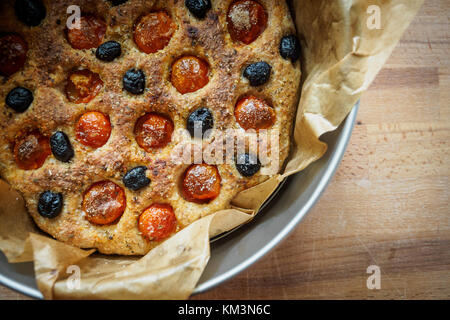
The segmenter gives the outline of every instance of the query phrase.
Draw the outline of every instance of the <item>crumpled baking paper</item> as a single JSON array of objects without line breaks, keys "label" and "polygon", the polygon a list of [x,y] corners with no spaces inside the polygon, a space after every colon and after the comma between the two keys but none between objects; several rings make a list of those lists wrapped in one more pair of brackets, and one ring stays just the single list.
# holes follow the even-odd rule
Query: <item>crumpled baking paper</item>
[{"label": "crumpled baking paper", "polygon": [[0,180],[0,247],[10,263],[33,261],[38,287],[46,299],[187,299],[193,291],[210,257],[209,239],[249,221],[284,178],[302,170],[325,153],[327,145],[319,140],[321,135],[338,127],[373,80],[391,53],[401,36],[412,20],[422,4],[424,0],[293,0],[292,4],[293,14],[302,48],[302,64],[303,82],[294,131],[292,151],[283,173],[238,194],[232,202],[234,208],[220,211],[196,221],[158,246],[142,257],[109,256],[93,254],[95,250],[83,250],[57,241],[39,231],[28,214],[21,196],[4,182]]}]

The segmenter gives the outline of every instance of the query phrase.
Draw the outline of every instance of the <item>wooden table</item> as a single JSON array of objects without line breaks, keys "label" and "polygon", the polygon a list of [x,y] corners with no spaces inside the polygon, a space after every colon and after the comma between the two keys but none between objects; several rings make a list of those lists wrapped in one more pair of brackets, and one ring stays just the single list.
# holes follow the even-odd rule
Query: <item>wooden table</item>
[{"label": "wooden table", "polygon": [[[450,159],[450,4],[449,0],[427,0],[384,68],[362,99],[356,127],[342,163],[332,182],[317,205],[290,236],[276,249],[241,274],[209,292],[192,297],[194,299],[321,299],[325,298],[350,299],[382,298],[393,299],[450,299],[450,218],[449,195]],[[381,289],[367,289],[367,268],[372,265],[380,267]],[[22,299],[27,297],[0,286],[0,299]]]}]

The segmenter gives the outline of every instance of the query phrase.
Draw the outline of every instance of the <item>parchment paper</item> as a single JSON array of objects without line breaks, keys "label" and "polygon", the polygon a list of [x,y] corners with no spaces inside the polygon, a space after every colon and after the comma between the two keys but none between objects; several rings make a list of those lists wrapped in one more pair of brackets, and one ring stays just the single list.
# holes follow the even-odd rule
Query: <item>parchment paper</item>
[{"label": "parchment paper", "polygon": [[[95,250],[83,250],[52,239],[38,230],[26,210],[21,196],[0,180],[0,248],[11,263],[33,261],[38,287],[46,299],[187,299],[193,291],[210,257],[209,238],[219,234],[251,220],[261,206],[284,178],[302,170],[325,153],[327,145],[319,140],[321,135],[337,128],[373,80],[424,1],[421,0],[293,0],[293,13],[302,47],[302,62],[303,82],[293,136],[292,153],[283,172],[261,184],[238,194],[232,202],[234,209],[223,210],[198,220],[161,244],[142,257],[131,257],[92,255]],[[380,20],[379,29],[376,22],[379,16]]]}]

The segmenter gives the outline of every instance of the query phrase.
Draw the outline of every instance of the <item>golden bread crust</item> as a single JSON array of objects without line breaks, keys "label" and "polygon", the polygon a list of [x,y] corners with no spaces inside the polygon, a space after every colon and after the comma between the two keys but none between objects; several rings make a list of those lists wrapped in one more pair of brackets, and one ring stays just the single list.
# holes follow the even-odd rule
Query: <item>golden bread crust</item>
[{"label": "golden bread crust", "polygon": [[[189,137],[179,131],[186,128],[187,115],[200,106],[208,107],[213,113],[216,129],[240,128],[234,117],[234,107],[239,98],[251,94],[265,99],[271,103],[276,112],[276,121],[273,128],[280,131],[280,165],[285,161],[289,151],[290,137],[300,85],[300,64],[283,59],[279,53],[279,40],[286,35],[296,32],[285,1],[260,0],[269,15],[267,29],[250,45],[239,44],[232,41],[227,30],[226,15],[231,0],[212,1],[213,7],[202,21],[189,14],[182,0],[150,1],[130,0],[122,5],[113,7],[107,1],[67,0],[45,0],[47,16],[39,26],[30,28],[16,19],[11,0],[0,3],[0,33],[14,32],[19,34],[27,41],[29,48],[25,65],[21,70],[8,78],[0,76],[0,176],[23,194],[30,213],[40,228],[59,240],[83,248],[97,248],[100,252],[108,254],[143,255],[158,243],[143,238],[137,227],[138,216],[154,202],[169,203],[174,209],[179,225],[177,231],[198,219],[219,210],[229,208],[231,199],[239,192],[270,177],[258,174],[251,178],[242,177],[233,165],[225,164],[218,165],[222,181],[221,192],[217,198],[205,205],[186,201],[180,193],[179,184],[182,174],[188,165],[179,163],[171,156],[175,147],[195,145]],[[103,62],[96,58],[95,49],[74,50],[65,37],[66,8],[70,5],[79,5],[83,12],[93,13],[106,21],[107,29],[104,41],[115,40],[122,44],[122,55],[112,62]],[[14,141],[23,132],[37,128],[48,137],[57,130],[64,131],[70,137],[76,156],[68,163],[63,163],[50,156],[41,168],[27,171],[19,169],[13,160],[12,145]],[[93,225],[85,219],[81,205],[84,193],[94,182],[109,179],[125,189],[127,201],[126,211],[117,223],[104,226]],[[156,9],[166,9],[178,27],[169,43],[164,49],[152,54],[140,52],[133,40],[133,25],[140,16]],[[162,149],[147,153],[136,144],[133,131],[137,119],[148,112],[158,112],[169,116],[176,127],[170,144]],[[170,68],[174,60],[181,56],[191,54],[201,57],[209,63],[211,72],[210,81],[205,87],[193,93],[181,95],[170,82]],[[75,138],[75,122],[87,110],[100,111],[110,116],[112,127],[111,137],[104,146],[94,149],[82,145]],[[82,67],[99,74],[104,84],[100,93],[89,103],[75,104],[68,101],[63,91],[70,71]],[[54,219],[45,218],[37,213],[38,195],[47,190],[64,193],[64,205],[62,213]],[[256,61],[267,61],[272,67],[271,81],[259,87],[251,87],[242,74],[244,67]],[[16,86],[26,87],[34,93],[34,102],[25,113],[16,113],[5,105],[5,96]],[[151,180],[149,187],[136,192],[123,187],[122,176],[131,168],[138,165],[148,166],[147,175]],[[122,85],[123,74],[130,68],[142,69],[146,76],[146,86],[144,94],[136,96],[124,91]]]}]

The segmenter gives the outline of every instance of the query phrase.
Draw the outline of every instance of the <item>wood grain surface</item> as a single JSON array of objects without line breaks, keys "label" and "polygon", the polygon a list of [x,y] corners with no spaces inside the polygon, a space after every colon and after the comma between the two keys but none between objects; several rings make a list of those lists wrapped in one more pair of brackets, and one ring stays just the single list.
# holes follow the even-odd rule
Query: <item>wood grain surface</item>
[{"label": "wood grain surface", "polygon": [[[342,163],[332,182],[316,206],[290,236],[273,251],[242,273],[218,287],[191,299],[441,299],[450,299],[450,219],[449,196],[450,154],[450,0],[426,0],[420,12],[404,35],[391,57],[370,88],[363,96],[356,126]],[[367,285],[367,267],[377,265],[381,272],[381,289],[368,290]],[[0,286],[0,299],[27,299],[23,295]]]}]

